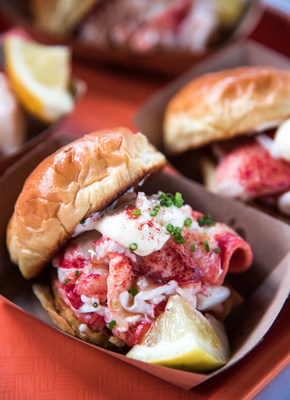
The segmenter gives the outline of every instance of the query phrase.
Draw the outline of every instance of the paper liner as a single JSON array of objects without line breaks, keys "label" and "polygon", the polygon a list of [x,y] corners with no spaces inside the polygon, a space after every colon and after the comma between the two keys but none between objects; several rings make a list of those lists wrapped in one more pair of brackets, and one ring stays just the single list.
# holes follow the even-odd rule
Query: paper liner
[{"label": "paper liner", "polygon": [[[232,353],[232,358],[226,366],[208,374],[201,374],[176,370],[149,364],[127,358],[122,355],[85,343],[84,345],[92,347],[92,351],[104,352],[114,357],[184,389],[189,389],[228,368],[243,357],[260,342],[274,321],[287,297],[290,284],[290,227],[283,223],[254,209],[232,200],[221,198],[209,192],[200,185],[187,179],[162,172],[155,176],[143,188],[149,194],[161,190],[168,192],[181,192],[186,202],[195,209],[205,213],[211,213],[215,220],[227,223],[239,232],[252,245],[254,256],[254,264],[246,273],[228,276],[229,282],[245,297],[245,302],[231,313],[226,322]],[[51,138],[27,154],[4,174],[0,179],[0,188],[2,195],[0,199],[0,233],[1,237],[0,256],[0,292],[6,302],[13,306],[18,307],[23,311],[48,324],[53,326],[47,314],[42,308],[32,291],[32,281],[26,281],[21,275],[17,267],[10,263],[5,241],[7,223],[13,211],[14,204],[25,179],[35,166],[46,156],[50,154],[66,141],[65,139]],[[40,279],[44,282],[49,276],[45,272]],[[80,340],[75,338],[70,336],[71,340]]]}]

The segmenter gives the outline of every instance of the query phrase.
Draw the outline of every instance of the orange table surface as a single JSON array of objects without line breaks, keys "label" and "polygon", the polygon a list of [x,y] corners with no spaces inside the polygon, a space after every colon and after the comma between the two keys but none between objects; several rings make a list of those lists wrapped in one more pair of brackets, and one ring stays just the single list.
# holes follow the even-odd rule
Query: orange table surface
[{"label": "orange table surface", "polygon": [[[4,303],[0,300],[0,382],[0,400],[53,399],[69,400],[78,399],[86,400],[99,399],[168,399],[250,399],[287,364],[285,349],[289,348],[289,331],[286,318],[289,314],[289,303],[285,305],[277,320],[263,341],[246,357],[236,365],[218,376],[188,392],[167,383],[131,366],[92,349],[82,343],[76,342],[68,337]],[[58,133],[70,133],[76,136],[98,129],[123,125],[134,129],[133,116],[143,102],[156,90],[166,83],[162,78],[133,75],[124,71],[114,71],[96,68],[91,69],[79,63],[74,69],[74,74],[88,82],[88,91],[69,118],[63,124]]]}]

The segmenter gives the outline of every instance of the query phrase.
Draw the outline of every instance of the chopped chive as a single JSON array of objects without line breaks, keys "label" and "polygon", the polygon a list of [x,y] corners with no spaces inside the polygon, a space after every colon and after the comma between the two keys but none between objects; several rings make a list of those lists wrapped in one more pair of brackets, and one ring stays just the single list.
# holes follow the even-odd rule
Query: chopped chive
[{"label": "chopped chive", "polygon": [[169,198],[161,200],[160,204],[163,206],[168,207],[172,206],[173,205],[173,201]]},{"label": "chopped chive", "polygon": [[179,236],[174,237],[174,240],[179,244],[184,244],[186,241],[186,239],[181,235]]},{"label": "chopped chive", "polygon": [[180,200],[174,200],[173,204],[174,204],[175,207],[180,208],[183,206],[183,199],[182,201]]},{"label": "chopped chive", "polygon": [[220,254],[220,248],[215,248],[213,251],[215,252],[213,253]]},{"label": "chopped chive", "polygon": [[195,252],[195,244],[192,244],[190,248],[191,248],[191,252]]},{"label": "chopped chive", "polygon": [[77,271],[79,270],[75,271],[75,277],[78,277],[79,275],[79,271]]},{"label": "chopped chive", "polygon": [[113,320],[109,322],[109,327],[112,331],[113,329],[117,324],[115,320]]},{"label": "chopped chive", "polygon": [[97,308],[98,307],[98,303],[96,302],[94,302],[93,305],[94,308]]},{"label": "chopped chive", "polygon": [[178,234],[180,234],[182,230],[182,228],[180,227],[176,227],[175,229],[175,233]]},{"label": "chopped chive", "polygon": [[132,251],[136,250],[138,247],[139,246],[135,243],[131,243],[129,246],[129,249]]},{"label": "chopped chive", "polygon": [[205,230],[203,230],[203,235],[207,235],[207,231]]},{"label": "chopped chive", "polygon": [[204,242],[205,249],[207,253],[210,252],[210,248],[208,242],[209,241],[204,241],[203,244]]},{"label": "chopped chive", "polygon": [[135,216],[139,216],[141,214],[141,210],[139,209],[134,209],[133,212],[134,217]]},{"label": "chopped chive", "polygon": [[64,282],[63,281],[63,285],[65,285],[70,282],[70,278],[66,278]]},{"label": "chopped chive", "polygon": [[184,201],[181,194],[182,193],[176,192],[173,202],[174,206],[178,207],[176,208],[181,208],[183,205]]},{"label": "chopped chive", "polygon": [[198,222],[200,226],[202,226],[207,225],[212,226],[216,225],[216,221],[215,223],[211,218],[211,215],[210,214],[206,214],[206,215],[201,216],[203,217],[198,218]]},{"label": "chopped chive", "polygon": [[169,207],[173,205],[177,207],[177,208],[181,208],[183,205],[184,201],[182,198],[182,197],[181,193],[177,192],[176,193],[175,195],[168,193],[167,194],[163,193],[159,196],[160,204],[162,206]]},{"label": "chopped chive", "polygon": [[138,294],[138,290],[136,288],[132,287],[132,288],[128,290],[129,294],[131,294],[133,297],[136,296],[137,292]]},{"label": "chopped chive", "polygon": [[166,227],[166,229],[170,234],[170,235],[176,242],[176,243],[180,244],[184,244],[186,241],[186,239],[182,236],[181,231],[182,233],[182,228],[180,227],[174,227],[173,224],[169,223]]},{"label": "chopped chive", "polygon": [[173,224],[169,223],[166,227],[166,230],[171,233],[172,232],[174,232],[174,228]]},{"label": "chopped chive", "polygon": [[160,206],[158,205],[156,205],[153,210],[152,210],[149,212],[150,216],[156,216],[160,209]]},{"label": "chopped chive", "polygon": [[84,225],[86,220],[87,219],[83,219],[80,223],[82,225]]},{"label": "chopped chive", "polygon": [[116,300],[113,300],[112,302],[112,306],[116,311],[118,308],[118,304]]},{"label": "chopped chive", "polygon": [[188,227],[192,225],[192,219],[191,218],[187,218],[184,222],[184,226]]}]

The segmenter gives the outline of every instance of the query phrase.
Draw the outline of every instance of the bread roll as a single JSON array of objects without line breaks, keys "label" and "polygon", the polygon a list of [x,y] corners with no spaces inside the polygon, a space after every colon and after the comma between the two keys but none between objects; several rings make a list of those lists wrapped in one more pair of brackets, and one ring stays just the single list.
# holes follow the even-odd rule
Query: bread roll
[{"label": "bread roll", "polygon": [[37,275],[72,235],[79,222],[93,213],[105,208],[119,196],[150,173],[162,167],[166,163],[163,155],[155,150],[141,133],[134,134],[126,128],[117,128],[92,133],[65,146],[44,160],[31,174],[27,179],[16,203],[14,212],[7,229],[7,244],[12,262],[19,265],[20,270],[25,278],[31,278]]},{"label": "bread roll", "polygon": [[253,131],[260,131],[278,126],[283,120],[290,117],[290,72],[267,67],[242,67],[236,69],[226,70],[204,75],[192,81],[180,90],[171,100],[166,109],[164,123],[164,141],[168,152],[177,153],[202,146],[217,140],[224,140]]}]

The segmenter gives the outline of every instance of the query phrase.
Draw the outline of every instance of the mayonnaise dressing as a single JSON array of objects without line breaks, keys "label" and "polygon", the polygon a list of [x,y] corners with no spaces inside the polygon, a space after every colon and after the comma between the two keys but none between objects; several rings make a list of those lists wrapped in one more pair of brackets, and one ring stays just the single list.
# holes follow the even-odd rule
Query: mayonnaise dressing
[{"label": "mayonnaise dressing", "polygon": [[288,119],[280,125],[276,132],[274,140],[275,144],[279,150],[281,154],[281,157],[290,162],[290,119]]},{"label": "mayonnaise dressing", "polygon": [[290,191],[288,191],[278,196],[277,202],[277,206],[280,211],[285,215],[290,216]]},{"label": "mayonnaise dressing", "polygon": [[264,134],[261,134],[257,136],[256,139],[262,147],[264,147],[270,153],[273,158],[279,158],[283,155],[282,154],[279,147],[275,141],[270,137]]},{"label": "mayonnaise dressing", "polygon": [[[179,208],[174,206],[168,207],[161,206],[155,217],[150,216],[150,212],[156,206],[161,204],[158,199],[159,195],[147,196],[140,191],[133,205],[142,212],[136,217],[130,216],[127,208],[108,213],[97,219],[85,223],[87,225],[101,233],[103,237],[107,237],[115,241],[128,249],[133,242],[137,247],[134,253],[141,256],[145,256],[153,252],[161,249],[170,237],[170,233],[165,229],[170,222],[175,227],[179,226],[183,228],[184,220],[191,217],[191,208],[186,205]],[[193,225],[198,227],[197,223],[193,221]]]}]

